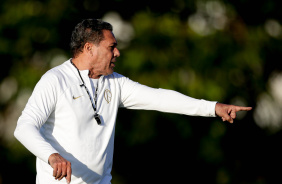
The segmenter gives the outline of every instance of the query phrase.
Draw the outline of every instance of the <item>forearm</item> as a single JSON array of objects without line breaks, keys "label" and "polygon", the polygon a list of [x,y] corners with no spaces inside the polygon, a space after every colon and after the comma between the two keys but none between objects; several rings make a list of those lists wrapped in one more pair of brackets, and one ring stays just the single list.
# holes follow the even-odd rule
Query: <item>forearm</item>
[{"label": "forearm", "polygon": [[158,99],[156,101],[155,107],[160,109],[160,111],[167,112],[182,114],[196,116],[200,116],[215,117],[215,108],[216,102],[213,102],[200,99],[196,99],[172,90],[161,89],[157,89],[154,99]]},{"label": "forearm", "polygon": [[18,124],[14,133],[15,137],[32,153],[37,157],[44,161],[48,164],[48,159],[51,154],[54,153],[58,153],[42,136],[40,133],[38,128],[32,123],[26,122],[22,122],[25,121],[21,118],[19,118]]}]

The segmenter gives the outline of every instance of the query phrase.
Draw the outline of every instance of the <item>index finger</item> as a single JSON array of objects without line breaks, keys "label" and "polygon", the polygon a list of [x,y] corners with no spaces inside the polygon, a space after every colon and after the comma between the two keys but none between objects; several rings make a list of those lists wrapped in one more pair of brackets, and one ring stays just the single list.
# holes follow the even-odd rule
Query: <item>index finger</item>
[{"label": "index finger", "polygon": [[252,109],[252,107],[248,107],[236,106],[235,110],[237,111],[235,112],[240,111],[248,111]]}]

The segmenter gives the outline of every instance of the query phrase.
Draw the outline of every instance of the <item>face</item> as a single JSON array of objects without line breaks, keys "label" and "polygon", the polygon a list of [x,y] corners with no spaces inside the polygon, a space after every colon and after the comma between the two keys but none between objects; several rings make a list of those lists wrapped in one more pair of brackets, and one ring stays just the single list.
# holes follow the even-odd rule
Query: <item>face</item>
[{"label": "face", "polygon": [[120,56],[119,50],[117,48],[117,42],[112,32],[108,30],[103,30],[104,38],[97,46],[93,44],[92,47],[90,54],[90,57],[92,65],[92,71],[90,71],[90,72],[95,75],[91,78],[97,78],[101,76],[101,75],[105,75],[105,76],[113,73],[114,71],[115,64],[116,60],[116,58]]}]

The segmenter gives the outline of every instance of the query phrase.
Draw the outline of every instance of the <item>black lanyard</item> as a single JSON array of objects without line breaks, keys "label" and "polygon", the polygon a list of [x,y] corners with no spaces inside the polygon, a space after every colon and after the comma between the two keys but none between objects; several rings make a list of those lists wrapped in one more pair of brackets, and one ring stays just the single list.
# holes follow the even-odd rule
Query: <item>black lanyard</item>
[{"label": "black lanyard", "polygon": [[83,84],[79,85],[82,87],[83,85],[88,95],[94,111],[94,117],[98,124],[100,125],[101,123],[101,119],[99,114],[98,114],[96,109],[97,105],[97,98],[98,88],[98,84],[97,82],[97,86],[95,90],[94,99],[94,105],[91,99],[91,97],[89,91],[86,86],[82,77],[81,76],[81,75],[78,69],[74,64],[72,61],[72,58],[70,61],[72,65],[76,68],[81,80]]}]

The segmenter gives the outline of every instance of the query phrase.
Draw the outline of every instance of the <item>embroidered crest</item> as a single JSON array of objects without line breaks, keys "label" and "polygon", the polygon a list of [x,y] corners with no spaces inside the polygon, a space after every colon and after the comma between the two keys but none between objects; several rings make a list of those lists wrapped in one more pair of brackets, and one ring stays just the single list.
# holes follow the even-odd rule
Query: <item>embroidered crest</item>
[{"label": "embroidered crest", "polygon": [[110,103],[112,96],[112,94],[110,90],[106,89],[104,92],[104,97],[108,104],[109,103]]}]

